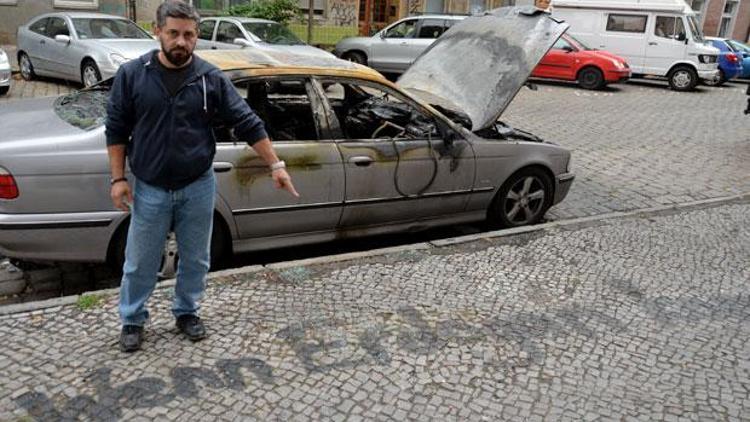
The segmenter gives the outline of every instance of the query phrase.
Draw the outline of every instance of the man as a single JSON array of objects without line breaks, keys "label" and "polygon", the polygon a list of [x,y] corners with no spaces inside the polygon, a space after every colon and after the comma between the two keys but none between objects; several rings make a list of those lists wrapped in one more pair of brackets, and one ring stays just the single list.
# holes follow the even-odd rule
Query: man
[{"label": "man", "polygon": [[[108,107],[106,133],[111,171],[111,197],[115,207],[131,213],[120,294],[119,310],[122,323],[119,348],[127,353],[140,349],[143,338],[143,325],[149,317],[145,305],[155,286],[163,246],[170,228],[174,228],[180,256],[172,310],[178,329],[194,342],[206,337],[205,327],[197,314],[209,265],[210,237],[213,221],[215,182],[212,165],[216,145],[211,127],[222,125],[234,128],[235,135],[249,144],[268,163],[275,186],[298,196],[282,161],[277,158],[262,122],[235,90],[231,82],[221,71],[193,54],[197,38],[199,17],[193,7],[178,0],[170,0],[158,6],[155,32],[162,47],[121,66],[113,82]],[[135,177],[133,191],[125,175],[125,156]]]},{"label": "man", "polygon": [[547,12],[551,12],[551,0],[535,0],[535,7],[542,10]]}]

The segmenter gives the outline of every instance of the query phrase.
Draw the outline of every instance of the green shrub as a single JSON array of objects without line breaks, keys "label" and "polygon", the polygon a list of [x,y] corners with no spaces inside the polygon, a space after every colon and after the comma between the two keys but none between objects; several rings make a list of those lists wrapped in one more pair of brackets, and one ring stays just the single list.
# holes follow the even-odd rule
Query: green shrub
[{"label": "green shrub", "polygon": [[299,15],[298,1],[292,0],[258,0],[230,7],[223,15],[259,18],[266,19],[285,24]]}]

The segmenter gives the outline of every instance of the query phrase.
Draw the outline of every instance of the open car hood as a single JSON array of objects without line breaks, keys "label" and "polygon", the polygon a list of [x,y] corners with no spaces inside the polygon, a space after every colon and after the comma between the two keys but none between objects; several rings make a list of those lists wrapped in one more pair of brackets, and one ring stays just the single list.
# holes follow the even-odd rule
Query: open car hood
[{"label": "open car hood", "polygon": [[455,25],[430,46],[397,81],[398,86],[422,100],[468,116],[472,123],[472,131],[490,126],[496,121],[524,84],[534,68],[560,36],[566,31],[569,25],[551,18],[549,14],[531,6],[521,7],[507,7],[489,11],[482,15],[468,17]]}]

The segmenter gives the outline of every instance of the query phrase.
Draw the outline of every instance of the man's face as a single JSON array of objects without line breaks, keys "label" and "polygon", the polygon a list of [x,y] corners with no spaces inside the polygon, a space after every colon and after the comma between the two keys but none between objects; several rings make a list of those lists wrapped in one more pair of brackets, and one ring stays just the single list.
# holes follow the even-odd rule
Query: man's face
[{"label": "man's face", "polygon": [[538,8],[545,10],[549,8],[551,0],[535,0],[535,6]]},{"label": "man's face", "polygon": [[163,27],[157,27],[155,32],[161,44],[161,48],[168,61],[177,67],[184,65],[191,57],[197,41],[197,24],[194,20],[167,17]]}]

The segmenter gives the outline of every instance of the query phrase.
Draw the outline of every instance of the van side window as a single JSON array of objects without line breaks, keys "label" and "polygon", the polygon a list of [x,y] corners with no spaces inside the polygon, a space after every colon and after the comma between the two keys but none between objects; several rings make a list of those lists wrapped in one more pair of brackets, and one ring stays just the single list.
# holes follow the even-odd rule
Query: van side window
[{"label": "van side window", "polygon": [[609,14],[608,17],[606,29],[608,31],[638,33],[645,33],[647,20],[647,15],[633,15]]}]

